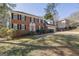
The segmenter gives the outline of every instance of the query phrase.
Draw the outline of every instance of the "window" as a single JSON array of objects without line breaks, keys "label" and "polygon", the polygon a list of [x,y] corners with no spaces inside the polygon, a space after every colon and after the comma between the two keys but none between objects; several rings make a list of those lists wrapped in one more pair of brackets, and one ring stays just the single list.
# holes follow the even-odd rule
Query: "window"
[{"label": "window", "polygon": [[21,16],[21,15],[19,15],[20,17],[20,21],[22,17]]},{"label": "window", "polygon": [[32,22],[32,17],[30,17],[30,22]]},{"label": "window", "polygon": [[19,28],[21,31],[21,25],[20,23]]},{"label": "window", "polygon": [[17,29],[19,29],[19,23],[17,26]]},{"label": "window", "polygon": [[21,24],[22,28],[22,30],[25,30],[25,25],[23,24]]},{"label": "window", "polygon": [[14,24],[14,29],[17,30],[17,24]]},{"label": "window", "polygon": [[25,17],[25,22],[26,20],[26,15]]},{"label": "window", "polygon": [[18,13],[17,18],[19,21],[19,15]]},{"label": "window", "polygon": [[17,19],[17,15],[15,14],[13,14],[13,19]]},{"label": "window", "polygon": [[33,21],[35,24],[35,20],[36,20],[34,17]]},{"label": "window", "polygon": [[25,28],[26,30],[26,26],[25,24]]},{"label": "window", "polygon": [[22,17],[22,21],[26,20],[25,19],[25,16],[24,15],[20,16]]}]

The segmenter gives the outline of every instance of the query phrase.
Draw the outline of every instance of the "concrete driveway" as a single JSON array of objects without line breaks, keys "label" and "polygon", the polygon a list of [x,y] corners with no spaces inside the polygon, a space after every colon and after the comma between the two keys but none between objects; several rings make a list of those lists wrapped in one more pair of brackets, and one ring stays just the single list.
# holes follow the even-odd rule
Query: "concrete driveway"
[{"label": "concrete driveway", "polygon": [[57,34],[60,35],[58,34],[67,35],[78,35],[79,33],[79,32],[75,32],[69,31],[61,31],[63,32],[59,32],[53,33],[57,35]]}]

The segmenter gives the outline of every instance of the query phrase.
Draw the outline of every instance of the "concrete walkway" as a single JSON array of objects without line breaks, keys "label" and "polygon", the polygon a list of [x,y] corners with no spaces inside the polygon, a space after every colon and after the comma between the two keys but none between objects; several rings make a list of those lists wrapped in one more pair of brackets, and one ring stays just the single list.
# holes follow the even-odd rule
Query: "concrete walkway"
[{"label": "concrete walkway", "polygon": [[64,32],[59,32],[53,33],[57,35],[57,34],[60,35],[58,34],[67,35],[78,35],[79,33],[79,32],[75,32],[69,31],[62,31]]},{"label": "concrete walkway", "polygon": [[8,39],[5,38],[0,38],[0,41],[4,41]]}]

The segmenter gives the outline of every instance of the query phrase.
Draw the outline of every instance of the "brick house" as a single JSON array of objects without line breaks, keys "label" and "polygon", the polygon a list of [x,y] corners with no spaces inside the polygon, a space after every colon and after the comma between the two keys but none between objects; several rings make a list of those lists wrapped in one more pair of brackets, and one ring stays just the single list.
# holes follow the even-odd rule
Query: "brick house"
[{"label": "brick house", "polygon": [[7,21],[6,25],[7,24],[6,26],[9,28],[11,28],[17,30],[17,35],[20,35],[25,34],[31,31],[36,32],[36,30],[46,29],[45,23],[42,17],[37,16],[30,14],[18,11],[11,11],[10,15],[10,19],[11,20]]}]

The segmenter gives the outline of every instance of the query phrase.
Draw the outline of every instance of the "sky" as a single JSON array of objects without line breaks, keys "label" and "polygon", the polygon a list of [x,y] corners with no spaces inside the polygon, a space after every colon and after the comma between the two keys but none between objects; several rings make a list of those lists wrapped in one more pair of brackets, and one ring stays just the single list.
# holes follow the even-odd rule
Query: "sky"
[{"label": "sky", "polygon": [[[44,8],[46,8],[47,4],[45,3],[17,3],[15,9],[13,10],[21,11],[35,15],[40,16],[44,16],[45,11]],[[75,3],[60,3],[62,4],[58,4],[56,8],[57,12],[58,10],[58,15],[59,19],[62,19],[67,17],[73,13],[77,11],[79,11],[79,4]]]}]

